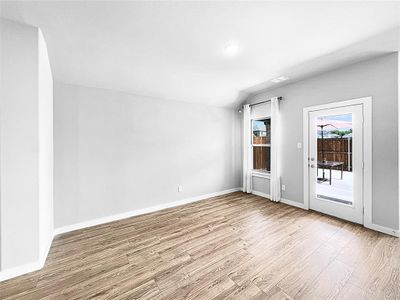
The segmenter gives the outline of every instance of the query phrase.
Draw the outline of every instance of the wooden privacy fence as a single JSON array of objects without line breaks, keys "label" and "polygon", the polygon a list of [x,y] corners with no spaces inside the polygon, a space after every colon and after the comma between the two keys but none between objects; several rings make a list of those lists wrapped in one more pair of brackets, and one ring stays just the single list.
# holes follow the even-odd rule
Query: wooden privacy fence
[{"label": "wooden privacy fence", "polygon": [[[254,146],[253,149],[253,169],[260,170],[265,170],[270,171],[270,147],[268,146]],[[254,136],[253,134],[253,144],[256,145],[265,145],[270,143],[270,136]]]},{"label": "wooden privacy fence", "polygon": [[270,171],[270,147],[253,147],[253,169],[260,170],[265,170]]},{"label": "wooden privacy fence", "polygon": [[[344,170],[348,171],[352,171],[352,138],[324,138],[322,145],[322,139],[318,138],[317,142],[318,156],[318,161],[324,161],[324,160],[328,161],[343,162],[344,164]],[[324,157],[322,156],[323,154],[322,150],[322,146],[324,150]]]}]

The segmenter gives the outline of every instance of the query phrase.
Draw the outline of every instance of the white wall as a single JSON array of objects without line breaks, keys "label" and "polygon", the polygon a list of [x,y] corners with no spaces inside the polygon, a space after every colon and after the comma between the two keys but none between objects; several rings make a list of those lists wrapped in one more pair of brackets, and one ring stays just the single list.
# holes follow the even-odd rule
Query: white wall
[{"label": "white wall", "polygon": [[[5,271],[38,262],[42,254],[41,243],[49,238],[49,233],[52,229],[50,218],[52,213],[51,203],[52,199],[51,164],[52,147],[51,138],[52,127],[51,116],[52,109],[51,74],[45,50],[45,45],[36,28],[1,19],[1,62],[0,157],[1,192],[0,196],[1,216],[0,220],[1,228],[1,279]],[[50,216],[43,217],[50,212]],[[42,233],[46,232],[41,240]]]},{"label": "white wall", "polygon": [[[232,109],[228,109],[180,102],[153,99],[114,91],[63,84],[56,82],[54,86],[55,154],[55,228],[122,213],[241,186],[240,128],[239,114]],[[178,184],[183,185],[183,192],[178,193]]]},{"label": "white wall", "polygon": [[37,260],[39,256],[38,225],[38,149],[38,121],[37,117],[38,103],[38,48],[37,29],[1,19],[1,134],[1,240],[2,270]]},{"label": "white wall", "polygon": [[53,238],[53,231],[54,227],[53,220],[54,213],[53,202],[53,162],[54,164],[53,150],[53,82],[51,69],[47,51],[46,43],[40,28],[38,32],[39,60],[39,97],[38,101],[39,141],[38,147],[39,147],[38,157],[39,161],[39,219],[40,251],[40,257],[45,258]]},{"label": "white wall", "polygon": [[266,196],[270,197],[270,181],[269,179],[256,176],[252,176],[252,190],[263,194]]},{"label": "white wall", "polygon": [[[398,167],[398,72],[397,53],[384,56],[345,67],[275,89],[261,93],[250,98],[248,102],[252,103],[275,96],[283,96],[284,100],[281,103],[282,129],[282,184],[286,184],[286,190],[282,192],[282,197],[294,201],[303,202],[303,164],[302,160],[303,150],[296,147],[297,142],[302,142],[302,111],[304,107],[368,96],[373,96],[373,223],[393,229],[398,229],[399,210]],[[265,184],[269,185],[269,181],[265,179]]]}]

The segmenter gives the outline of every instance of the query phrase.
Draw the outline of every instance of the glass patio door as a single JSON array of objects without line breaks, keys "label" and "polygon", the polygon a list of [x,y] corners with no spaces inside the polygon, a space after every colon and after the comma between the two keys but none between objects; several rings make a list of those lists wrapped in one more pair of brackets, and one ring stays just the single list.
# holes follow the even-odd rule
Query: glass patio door
[{"label": "glass patio door", "polygon": [[315,210],[347,220],[358,223],[363,223],[363,197],[362,193],[363,179],[363,128],[362,105],[354,105],[314,111],[309,112],[309,182],[310,208]]}]

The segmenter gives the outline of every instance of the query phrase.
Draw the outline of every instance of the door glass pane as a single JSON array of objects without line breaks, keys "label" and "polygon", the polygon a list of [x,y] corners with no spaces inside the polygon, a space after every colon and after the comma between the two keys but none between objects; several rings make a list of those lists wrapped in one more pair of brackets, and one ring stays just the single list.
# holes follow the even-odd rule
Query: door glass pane
[{"label": "door glass pane", "polygon": [[353,176],[352,163],[353,159],[352,155],[353,121],[352,114],[342,114],[340,115],[335,115],[321,116],[317,118],[317,172],[316,193],[318,198],[322,200],[333,201],[349,205],[353,205]]}]

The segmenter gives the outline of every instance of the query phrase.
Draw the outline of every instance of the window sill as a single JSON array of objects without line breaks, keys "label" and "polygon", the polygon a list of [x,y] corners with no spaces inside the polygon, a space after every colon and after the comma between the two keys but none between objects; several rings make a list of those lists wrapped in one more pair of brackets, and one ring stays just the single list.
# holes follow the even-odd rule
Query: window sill
[{"label": "window sill", "polygon": [[270,179],[271,175],[270,177],[270,172],[267,173],[267,172],[252,170],[252,176],[257,177],[263,178]]}]

